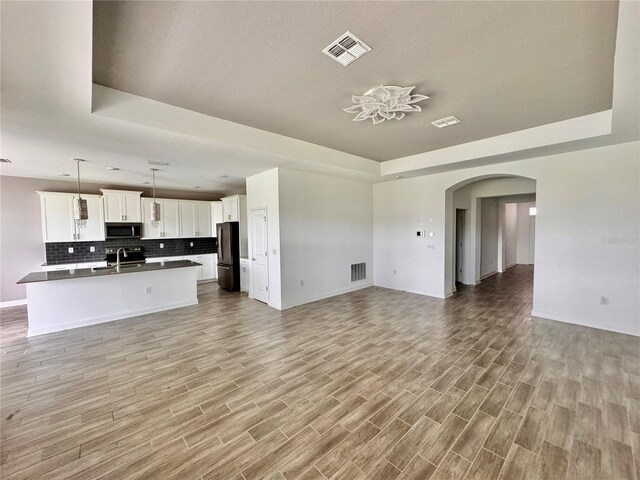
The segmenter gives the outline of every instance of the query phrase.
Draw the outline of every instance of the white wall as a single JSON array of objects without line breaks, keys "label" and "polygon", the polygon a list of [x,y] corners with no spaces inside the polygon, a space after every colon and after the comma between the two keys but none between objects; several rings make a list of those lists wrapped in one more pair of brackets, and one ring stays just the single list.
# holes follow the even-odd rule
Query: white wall
[{"label": "white wall", "polygon": [[504,237],[504,267],[508,268],[516,263],[517,239],[517,217],[518,211],[517,204],[513,203],[508,203],[504,205],[505,210]]},{"label": "white wall", "polygon": [[[278,309],[282,309],[280,246],[280,221],[279,188],[278,169],[273,169],[266,172],[247,178],[247,207],[249,212],[254,208],[266,207],[267,213],[267,228],[269,252],[268,257],[269,305]],[[251,238],[251,222],[249,222],[248,238]],[[249,258],[253,257],[253,252],[249,249]],[[251,241],[248,248],[251,249]]]},{"label": "white wall", "polygon": [[[516,175],[536,180],[536,266],[534,276],[534,313],[543,317],[627,333],[640,335],[640,257],[638,245],[640,225],[640,141],[616,145],[401,180],[374,185],[374,240],[375,284],[444,298],[453,272],[453,186],[492,175]],[[433,237],[416,237],[414,231],[418,225],[435,233]],[[600,296],[608,296],[610,300],[608,307],[600,304]]]},{"label": "white wall", "polygon": [[534,264],[535,236],[535,216],[530,216],[529,211],[530,207],[535,207],[535,202],[517,203],[517,216],[516,263],[519,264],[529,265]]},{"label": "white wall", "polygon": [[[247,195],[248,209],[267,206],[269,254],[269,305],[275,308],[284,309],[373,284],[373,192],[371,184],[317,174],[284,169],[274,169],[247,179]],[[351,264],[365,262],[367,266],[367,279],[351,283]]]},{"label": "white wall", "polygon": [[481,201],[481,252],[480,273],[481,277],[497,272],[498,264],[498,254],[499,250],[498,243],[499,203],[497,198],[483,198]]},{"label": "white wall", "polygon": [[[279,169],[280,232],[282,267],[282,308],[287,308],[373,284],[373,199],[372,184],[311,173],[283,169]],[[366,262],[367,274],[366,280],[351,283],[351,264]]]}]

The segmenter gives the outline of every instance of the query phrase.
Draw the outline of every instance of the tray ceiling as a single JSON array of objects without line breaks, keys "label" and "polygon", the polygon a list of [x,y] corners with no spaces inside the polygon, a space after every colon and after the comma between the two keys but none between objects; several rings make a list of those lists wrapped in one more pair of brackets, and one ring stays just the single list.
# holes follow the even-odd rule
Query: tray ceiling
[{"label": "tray ceiling", "polygon": [[[430,151],[610,109],[612,101],[613,67],[618,3],[612,2],[94,2],[93,81],[98,84],[187,109],[379,161]],[[380,84],[417,87],[413,92],[431,97],[420,105],[424,111],[378,125],[352,121],[353,116],[342,110],[352,104],[351,95],[359,95]],[[348,29],[372,47],[372,51],[345,68],[324,55],[321,50]],[[454,114],[462,123],[445,129],[434,128],[429,122]]]}]

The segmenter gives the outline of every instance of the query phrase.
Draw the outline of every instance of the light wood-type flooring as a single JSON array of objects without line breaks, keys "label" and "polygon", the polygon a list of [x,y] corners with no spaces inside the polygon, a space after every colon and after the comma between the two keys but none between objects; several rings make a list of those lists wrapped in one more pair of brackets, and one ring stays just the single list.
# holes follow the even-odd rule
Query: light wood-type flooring
[{"label": "light wood-type flooring", "polygon": [[154,478],[255,480],[392,479],[632,479],[640,469],[640,338],[529,317],[532,294],[532,268],[521,265],[485,280],[479,286],[462,288],[453,298],[443,300],[373,287],[280,312],[240,295],[219,290],[216,284],[201,285],[199,306],[26,339],[26,309],[22,307],[2,310],[1,403],[2,424],[1,471],[2,479],[141,479]]}]

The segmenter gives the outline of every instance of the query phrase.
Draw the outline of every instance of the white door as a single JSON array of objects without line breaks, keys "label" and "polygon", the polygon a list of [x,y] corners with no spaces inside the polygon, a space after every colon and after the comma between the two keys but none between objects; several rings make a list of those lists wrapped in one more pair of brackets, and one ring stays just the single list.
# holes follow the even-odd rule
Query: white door
[{"label": "white door", "polygon": [[211,214],[211,208],[209,202],[203,202],[195,204],[196,210],[195,219],[196,217],[196,231],[195,233],[196,237],[212,237]]},{"label": "white door", "polygon": [[251,210],[250,220],[251,224],[251,246],[252,258],[251,273],[252,295],[254,299],[268,303],[268,259],[267,226],[267,217],[265,208],[257,208]]}]

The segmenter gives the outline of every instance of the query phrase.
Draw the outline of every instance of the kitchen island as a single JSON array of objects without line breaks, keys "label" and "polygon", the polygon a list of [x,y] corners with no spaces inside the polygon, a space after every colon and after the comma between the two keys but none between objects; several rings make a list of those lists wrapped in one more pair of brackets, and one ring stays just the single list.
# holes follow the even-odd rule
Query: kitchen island
[{"label": "kitchen island", "polygon": [[18,284],[26,284],[29,328],[28,336],[54,332],[191,305],[198,303],[197,294],[197,268],[200,264],[193,261],[183,260],[158,263],[146,263],[130,266],[122,266],[118,272],[115,267],[109,268],[81,269],[30,273],[20,280]]}]

